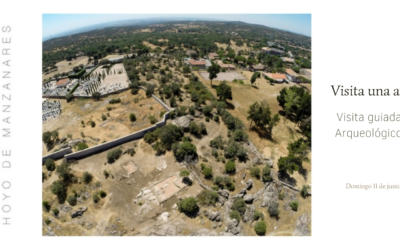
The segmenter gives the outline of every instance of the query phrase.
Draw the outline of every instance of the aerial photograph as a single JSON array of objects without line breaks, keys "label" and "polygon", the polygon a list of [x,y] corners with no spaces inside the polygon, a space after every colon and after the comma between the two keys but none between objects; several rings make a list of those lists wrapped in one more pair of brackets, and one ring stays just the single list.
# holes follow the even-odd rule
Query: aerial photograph
[{"label": "aerial photograph", "polygon": [[42,15],[42,236],[311,236],[312,207],[311,128],[311,14],[51,14]]}]

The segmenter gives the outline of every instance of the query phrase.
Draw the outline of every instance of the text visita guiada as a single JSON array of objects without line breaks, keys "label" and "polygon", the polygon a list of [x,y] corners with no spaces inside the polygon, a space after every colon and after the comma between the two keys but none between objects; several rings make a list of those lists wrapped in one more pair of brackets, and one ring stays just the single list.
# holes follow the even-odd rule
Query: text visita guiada
[{"label": "text visita guiada", "polygon": [[400,96],[400,89],[396,88],[391,91],[390,90],[386,88],[384,89],[380,88],[372,89],[368,89],[364,90],[363,88],[357,88],[356,86],[344,87],[343,85],[339,85],[335,86],[336,85],[331,85],[331,87],[335,96],[366,96],[364,95],[373,96],[392,96],[390,95],[396,96]]}]

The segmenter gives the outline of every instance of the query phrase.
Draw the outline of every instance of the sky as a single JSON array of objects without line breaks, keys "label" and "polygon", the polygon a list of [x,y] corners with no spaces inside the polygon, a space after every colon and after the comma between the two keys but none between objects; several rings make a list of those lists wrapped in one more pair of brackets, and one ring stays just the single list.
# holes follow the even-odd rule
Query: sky
[{"label": "sky", "polygon": [[215,19],[229,21],[241,21],[253,24],[259,24],[271,27],[285,30],[311,37],[311,14],[43,14],[43,29],[42,38],[55,37],[60,33],[92,25],[116,21],[150,18],[188,18],[211,19]]}]

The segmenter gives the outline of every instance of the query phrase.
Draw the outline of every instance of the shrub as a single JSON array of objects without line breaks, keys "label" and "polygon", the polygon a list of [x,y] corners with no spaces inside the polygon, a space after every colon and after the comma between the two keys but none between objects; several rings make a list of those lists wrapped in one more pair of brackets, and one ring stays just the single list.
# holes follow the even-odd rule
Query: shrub
[{"label": "shrub", "polygon": [[195,145],[188,141],[182,143],[180,143],[176,152],[175,157],[179,160],[181,161],[185,159],[185,157],[190,157],[193,159],[197,157],[197,150]]},{"label": "shrub", "polygon": [[132,158],[136,152],[135,152],[134,148],[128,148],[126,151],[126,153],[130,155]]},{"label": "shrub", "polygon": [[233,140],[240,142],[242,142],[247,141],[248,137],[248,135],[244,132],[241,130],[235,130],[232,136]]},{"label": "shrub", "polygon": [[257,235],[262,236],[266,234],[266,231],[267,227],[265,222],[263,221],[259,221],[255,224],[254,229]]},{"label": "shrub", "polygon": [[47,218],[45,220],[46,225],[49,225],[51,222],[51,220]]},{"label": "shrub", "polygon": [[55,208],[52,210],[54,215],[57,216],[58,216],[59,212],[60,211],[56,208]]},{"label": "shrub", "polygon": [[106,193],[105,191],[101,190],[99,193],[99,194],[101,198],[105,198],[107,194]]},{"label": "shrub", "polygon": [[190,172],[186,169],[182,169],[180,172],[180,177],[184,177],[184,178],[189,176],[190,174]]},{"label": "shrub", "polygon": [[246,210],[246,206],[245,201],[241,198],[238,198],[234,199],[234,200],[233,204],[231,208],[232,211],[236,211],[240,213],[240,215],[243,215],[244,214]]},{"label": "shrub", "polygon": [[85,171],[82,176],[82,178],[83,182],[87,184],[91,182],[93,178],[92,174],[88,173],[90,172]]},{"label": "shrub", "polygon": [[93,121],[90,121],[90,124],[93,129],[96,125],[97,124]]},{"label": "shrub", "polygon": [[53,182],[50,188],[51,188],[51,192],[57,196],[59,198],[65,197],[66,193],[67,190],[65,185],[63,181],[62,180],[58,180],[54,182]]},{"label": "shrub", "polygon": [[209,117],[205,117],[205,121],[208,122],[210,121]]},{"label": "shrub", "polygon": [[281,191],[278,196],[279,201],[280,200],[284,200],[285,196],[285,195],[284,191]]},{"label": "shrub", "polygon": [[98,194],[96,193],[97,194],[93,194],[92,198],[94,202],[94,203],[98,203],[100,199]]},{"label": "shrub", "polygon": [[255,210],[253,217],[254,220],[259,220],[259,219],[263,220],[264,219],[264,215],[261,211]]},{"label": "shrub", "polygon": [[265,182],[270,182],[272,181],[271,172],[271,168],[268,166],[267,166],[263,168],[262,175],[262,181]]},{"label": "shrub", "polygon": [[300,193],[303,198],[306,198],[308,195],[308,189],[311,188],[307,185],[303,185],[301,190]]},{"label": "shrub", "polygon": [[228,161],[225,165],[225,171],[228,173],[234,173],[236,170],[236,166],[234,162],[232,161]]},{"label": "shrub", "polygon": [[46,211],[49,211],[51,206],[50,205],[48,201],[43,201],[42,204]]},{"label": "shrub", "polygon": [[87,144],[83,142],[79,142],[77,145],[77,151],[80,151],[88,148],[88,145]]},{"label": "shrub", "polygon": [[274,201],[274,202],[271,203],[268,209],[268,211],[271,217],[278,217],[280,212],[279,208],[279,204],[278,203]]},{"label": "shrub", "polygon": [[254,167],[250,169],[250,175],[255,178],[259,179],[260,177],[260,172],[261,172],[259,168],[258,167]]},{"label": "shrub", "polygon": [[77,198],[74,196],[69,196],[67,199],[68,203],[72,206],[75,206],[77,203]]},{"label": "shrub", "polygon": [[132,95],[134,95],[138,94],[139,90],[140,89],[132,89],[131,92]]},{"label": "shrub", "polygon": [[107,153],[107,159],[108,163],[112,163],[116,161],[120,156],[122,152],[120,149],[115,149]]},{"label": "shrub", "polygon": [[212,107],[207,105],[208,106],[206,106],[203,108],[203,112],[205,116],[210,116],[212,111]]},{"label": "shrub", "polygon": [[56,166],[55,167],[55,163],[53,159],[48,158],[47,160],[46,158],[45,165],[47,170],[50,171],[54,171]]},{"label": "shrub", "polygon": [[212,178],[213,174],[212,168],[208,167],[204,167],[206,168],[203,168],[202,172],[205,178],[208,179]]},{"label": "shrub", "polygon": [[213,119],[215,122],[219,122],[219,116],[217,115],[215,115]]},{"label": "shrub", "polygon": [[197,204],[198,201],[193,197],[188,197],[183,199],[179,202],[177,204],[179,211],[188,214],[192,214],[196,212],[199,208]]},{"label": "shrub", "polygon": [[109,177],[109,172],[106,170],[104,170],[103,173],[106,179]]},{"label": "shrub", "polygon": [[152,115],[149,117],[150,121],[151,124],[155,124],[157,121],[157,120],[154,115]]},{"label": "shrub", "polygon": [[211,205],[215,205],[215,203],[219,200],[219,196],[217,192],[208,190],[207,189],[203,189],[201,193],[199,194],[198,198],[199,204],[207,206]]},{"label": "shrub", "polygon": [[131,113],[129,116],[130,121],[132,122],[136,121],[136,117],[135,114]]},{"label": "shrub", "polygon": [[226,184],[226,188],[230,191],[234,191],[235,189],[235,185],[231,182],[230,182]]},{"label": "shrub", "polygon": [[101,118],[103,121],[107,120],[107,117],[104,113],[103,115],[102,113]]},{"label": "shrub", "polygon": [[229,215],[231,219],[236,219],[239,223],[241,219],[240,213],[237,211],[230,211]]},{"label": "shrub", "polygon": [[66,101],[69,102],[73,100],[74,96],[71,94],[70,93],[66,94],[65,98],[66,96]]},{"label": "shrub", "polygon": [[289,204],[293,211],[297,211],[298,207],[298,205],[299,205],[297,201],[293,201],[289,203]]}]

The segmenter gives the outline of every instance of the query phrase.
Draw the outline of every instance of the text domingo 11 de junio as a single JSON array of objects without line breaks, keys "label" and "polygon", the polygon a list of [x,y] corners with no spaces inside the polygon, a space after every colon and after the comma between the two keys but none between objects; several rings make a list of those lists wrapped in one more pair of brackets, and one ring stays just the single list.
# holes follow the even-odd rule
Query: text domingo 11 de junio
[{"label": "text domingo 11 de junio", "polygon": [[398,184],[391,185],[389,184],[385,185],[382,183],[379,185],[376,183],[371,184],[373,185],[355,184],[346,183],[346,189],[361,189],[365,190],[374,189],[388,190],[393,189],[400,189],[400,185]]}]

